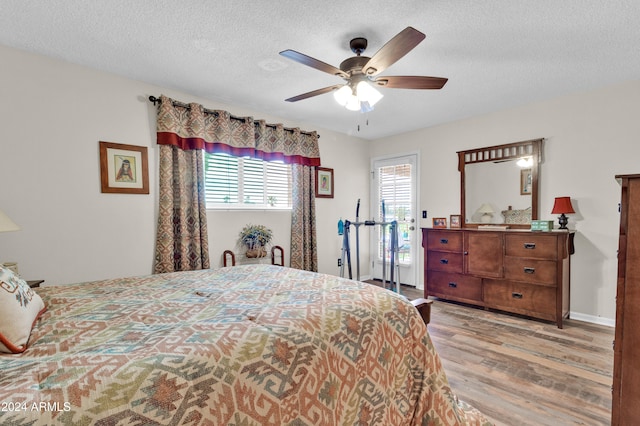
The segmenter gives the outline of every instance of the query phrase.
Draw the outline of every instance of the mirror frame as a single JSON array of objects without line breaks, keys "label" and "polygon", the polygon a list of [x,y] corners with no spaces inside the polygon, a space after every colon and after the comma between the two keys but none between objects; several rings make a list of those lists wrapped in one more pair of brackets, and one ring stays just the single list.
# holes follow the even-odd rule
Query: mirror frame
[{"label": "mirror frame", "polygon": [[[468,150],[458,151],[458,169],[460,172],[460,191],[461,225],[464,227],[476,227],[480,224],[472,223],[466,223],[465,186],[465,166],[469,164],[513,160],[530,156],[534,162],[531,167],[532,177],[531,197],[532,220],[538,220],[539,189],[539,184],[540,164],[542,160],[542,147],[544,138],[536,139],[506,144]],[[512,228],[529,228],[531,224],[508,224]]]}]

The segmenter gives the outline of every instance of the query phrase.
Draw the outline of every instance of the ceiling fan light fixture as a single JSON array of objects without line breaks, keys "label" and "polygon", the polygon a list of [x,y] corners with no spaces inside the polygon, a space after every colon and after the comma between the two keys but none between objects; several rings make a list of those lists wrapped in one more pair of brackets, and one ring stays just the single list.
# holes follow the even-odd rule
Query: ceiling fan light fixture
[{"label": "ceiling fan light fixture", "polygon": [[383,45],[372,57],[362,56],[367,46],[367,40],[363,37],[358,37],[351,40],[350,44],[351,50],[357,55],[343,60],[339,68],[299,52],[289,49],[280,52],[281,55],[301,64],[346,80],[346,84],[329,86],[286,99],[287,102],[295,102],[334,91],[334,97],[339,104],[351,110],[365,112],[372,111],[374,105],[384,96],[376,90],[374,85],[390,88],[409,89],[442,89],[448,78],[421,76],[389,76],[372,78],[377,76],[412,50],[425,38],[425,34],[412,27],[407,27]]},{"label": "ceiling fan light fixture", "polygon": [[351,88],[347,85],[345,85],[341,87],[341,88],[334,92],[334,98],[338,104],[342,106],[346,106],[350,98],[353,97]]},{"label": "ceiling fan light fixture", "polygon": [[372,109],[377,102],[383,98],[382,94],[368,83],[365,81],[360,81],[357,86],[357,95],[360,102],[367,102]]},{"label": "ceiling fan light fixture", "polygon": [[368,83],[364,81],[360,81],[354,89],[351,85],[345,85],[336,91],[334,93],[334,98],[338,104],[351,111],[355,111],[368,112],[372,111],[374,106],[383,96],[382,94]]},{"label": "ceiling fan light fixture", "polygon": [[345,106],[348,110],[353,111],[358,111],[361,109],[360,102],[357,96],[351,94]]},{"label": "ceiling fan light fixture", "polygon": [[363,101],[361,102],[360,103],[360,111],[361,113],[365,113],[373,111],[374,107],[370,105],[368,101]]}]

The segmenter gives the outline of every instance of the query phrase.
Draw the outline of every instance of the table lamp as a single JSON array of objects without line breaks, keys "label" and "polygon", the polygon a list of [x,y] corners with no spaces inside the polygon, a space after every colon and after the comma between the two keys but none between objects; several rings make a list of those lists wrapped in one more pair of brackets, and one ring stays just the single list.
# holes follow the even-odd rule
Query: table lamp
[{"label": "table lamp", "polygon": [[482,223],[489,223],[491,222],[494,211],[490,204],[486,203],[483,203],[477,212],[482,213],[481,220]]},{"label": "table lamp", "polygon": [[[4,212],[0,210],[0,232],[18,231],[21,228],[7,216]],[[2,264],[6,267],[12,270],[17,274],[17,264],[14,262],[9,262],[11,263]]]},{"label": "table lamp", "polygon": [[0,232],[16,231],[21,229],[20,228],[20,227],[11,220],[4,212],[0,210]]},{"label": "table lamp", "polygon": [[551,214],[560,214],[559,221],[560,226],[559,229],[567,229],[568,219],[565,214],[571,214],[575,213],[571,203],[570,197],[556,197],[553,208]]}]

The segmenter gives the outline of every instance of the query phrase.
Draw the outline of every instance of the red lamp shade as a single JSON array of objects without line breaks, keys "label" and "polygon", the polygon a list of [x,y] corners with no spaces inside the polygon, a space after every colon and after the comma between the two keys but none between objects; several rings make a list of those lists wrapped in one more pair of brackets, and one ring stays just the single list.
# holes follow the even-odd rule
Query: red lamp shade
[{"label": "red lamp shade", "polygon": [[575,213],[571,203],[570,197],[556,197],[553,208],[551,214],[560,214],[559,221],[559,229],[563,230],[567,229],[568,219],[565,214]]},{"label": "red lamp shade", "polygon": [[575,213],[575,212],[572,206],[570,197],[556,197],[553,208],[551,214],[571,214]]}]

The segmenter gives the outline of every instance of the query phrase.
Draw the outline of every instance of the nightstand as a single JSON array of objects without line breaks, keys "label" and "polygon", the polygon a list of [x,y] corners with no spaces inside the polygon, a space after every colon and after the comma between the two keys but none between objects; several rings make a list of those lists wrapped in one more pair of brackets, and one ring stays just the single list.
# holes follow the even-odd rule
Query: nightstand
[{"label": "nightstand", "polygon": [[40,284],[44,282],[46,280],[28,280],[26,281],[30,288],[36,288],[40,286]]}]

